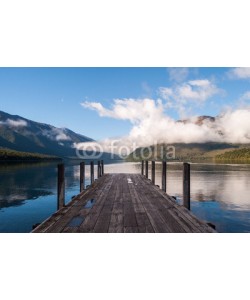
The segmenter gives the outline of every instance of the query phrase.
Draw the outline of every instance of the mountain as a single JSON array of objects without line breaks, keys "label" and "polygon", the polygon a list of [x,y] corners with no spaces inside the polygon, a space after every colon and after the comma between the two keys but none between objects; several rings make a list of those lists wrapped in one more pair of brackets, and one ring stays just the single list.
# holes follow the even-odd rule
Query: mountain
[{"label": "mountain", "polygon": [[233,151],[228,151],[222,154],[216,156],[216,160],[221,161],[219,160],[223,161],[227,160],[232,161],[247,161],[249,164],[250,156],[250,148],[239,148],[241,149],[231,150]]},{"label": "mountain", "polygon": [[197,125],[201,125],[200,126],[204,124],[205,123],[211,123],[211,124],[215,122],[216,118],[215,117],[207,116],[200,116],[190,119],[180,120],[176,122],[187,124],[189,123],[193,123]]},{"label": "mountain", "polygon": [[38,153],[48,155],[53,155],[61,157],[76,157],[76,152],[73,146],[76,143],[92,142],[94,140],[81,134],[78,134],[66,128],[59,128],[46,124],[36,122],[29,120],[17,115],[11,115],[0,110],[0,148],[8,149],[25,152]]},{"label": "mountain", "polygon": [[[223,142],[208,142],[204,143],[171,143],[171,146],[174,146],[175,150],[175,159],[181,161],[185,160],[196,161],[210,160],[219,159],[217,160],[227,159],[230,157],[241,157],[246,158],[249,154],[250,144],[235,144]],[[138,148],[128,156],[127,161],[140,161],[142,156],[141,153],[143,153],[143,156],[149,159],[162,160],[162,150],[163,152],[163,159],[166,159],[169,152],[167,149],[168,144],[161,144],[161,145],[145,147],[146,148]],[[200,126],[206,124],[210,128],[222,136],[224,135],[223,131],[220,128],[216,127],[216,120],[220,117],[202,116],[197,117],[183,120],[178,120],[177,123],[190,124],[194,124]]]},{"label": "mountain", "polygon": [[[228,151],[238,149],[242,146],[234,144],[220,143],[210,142],[208,143],[189,143],[187,144],[183,143],[179,143],[171,144],[175,149],[175,159],[173,160],[181,161],[185,160],[196,161],[210,160],[214,159],[218,155],[223,154]],[[141,153],[143,153],[143,155],[146,159],[151,160],[174,159],[171,153],[173,153],[172,148],[168,149],[166,144],[160,144],[162,145],[153,146],[142,148],[138,148],[132,153],[128,156],[127,161],[140,161],[142,156]],[[163,157],[161,156],[163,152]]]}]

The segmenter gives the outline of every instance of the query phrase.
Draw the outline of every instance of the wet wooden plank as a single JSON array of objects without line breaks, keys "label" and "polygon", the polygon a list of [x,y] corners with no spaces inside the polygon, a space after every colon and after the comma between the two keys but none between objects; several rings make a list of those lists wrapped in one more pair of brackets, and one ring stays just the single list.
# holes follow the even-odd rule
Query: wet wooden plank
[{"label": "wet wooden plank", "polygon": [[123,213],[112,213],[111,219],[109,227],[109,233],[123,233],[124,231],[124,217]]},{"label": "wet wooden plank", "polygon": [[116,189],[118,182],[119,182],[118,177],[112,176],[113,180],[112,184],[107,194],[107,196],[100,211],[100,213],[95,226],[93,230],[93,232],[100,233],[107,233],[109,230],[113,208],[115,200],[117,188]]},{"label": "wet wooden plank", "polygon": [[[162,233],[166,232],[170,232],[170,229],[168,225],[165,221],[163,217],[161,216],[160,211],[162,207],[159,202],[154,199],[151,198],[147,186],[149,182],[149,181],[145,179],[135,175],[135,182],[137,183],[136,188],[136,192],[143,206],[153,228],[155,232]],[[152,186],[154,185],[149,184]]]},{"label": "wet wooden plank", "polygon": [[[97,196],[99,196],[97,192],[101,193],[102,189],[100,189],[100,186],[105,186],[107,189],[109,180],[108,176],[104,176],[98,181],[100,182],[95,182],[91,187],[86,190],[85,190],[72,200],[67,206],[63,208],[46,220],[41,224],[34,230],[32,232],[36,233],[57,232],[62,232],[63,228],[67,225],[67,223],[71,219],[64,216],[70,214],[71,214],[71,210],[74,206],[79,207],[75,209],[78,215],[78,211],[80,211],[90,198]],[[67,220],[64,219],[67,218]]]},{"label": "wet wooden plank", "polygon": [[136,213],[136,218],[138,226],[138,229],[140,233],[153,233],[155,232],[146,213],[147,212],[142,212],[144,213]]},{"label": "wet wooden plank", "polygon": [[[78,232],[96,232],[100,231],[101,232],[105,232],[104,229],[101,229],[101,226],[108,226],[104,223],[108,221],[106,220],[105,222],[105,218],[106,217],[102,216],[99,222],[98,220],[101,214],[101,211],[103,215],[104,213],[103,209],[106,201],[106,206],[105,210],[107,211],[108,196],[109,197],[110,197],[110,193],[109,192],[112,186],[113,186],[113,182],[115,177],[111,175],[105,175],[105,177],[109,180],[107,184],[104,186],[100,187],[101,193],[97,199],[95,204],[86,217],[84,223],[79,227]],[[98,226],[97,224],[98,221]]]},{"label": "wet wooden plank", "polygon": [[156,232],[160,233],[177,232],[216,232],[204,222],[198,219],[184,207],[176,203],[171,197],[155,186],[144,176],[137,174],[107,174],[100,178],[89,188],[76,197],[65,207],[56,213],[36,228],[33,232],[51,232],[80,233],[94,232],[103,233],[151,233]]},{"label": "wet wooden plank", "polygon": [[[203,228],[201,228],[201,222],[197,221],[197,219],[188,211],[183,207],[179,205],[170,197],[165,193],[156,187],[151,185],[148,181],[144,180],[141,181],[138,183],[142,185],[144,190],[147,190],[147,195],[146,200],[148,196],[155,203],[161,204],[162,208],[158,207],[159,210],[162,217],[166,220],[168,227],[170,227],[171,232],[205,232],[210,232],[210,230],[206,224],[202,224]],[[176,219],[176,215],[178,216]]]},{"label": "wet wooden plank", "polygon": [[139,233],[138,227],[124,227],[124,232],[127,233]]}]

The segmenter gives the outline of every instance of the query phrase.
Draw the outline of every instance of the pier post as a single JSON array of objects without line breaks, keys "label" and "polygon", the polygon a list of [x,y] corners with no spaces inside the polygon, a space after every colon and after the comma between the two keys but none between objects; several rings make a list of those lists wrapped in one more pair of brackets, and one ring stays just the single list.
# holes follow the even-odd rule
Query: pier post
[{"label": "pier post", "polygon": [[183,203],[184,207],[186,207],[189,211],[190,209],[190,164],[188,163],[184,163],[183,166]]},{"label": "pier post", "polygon": [[141,163],[141,175],[144,175],[144,160],[142,160]]},{"label": "pier post", "polygon": [[148,177],[148,162],[146,159],[145,164],[145,175],[147,179]]},{"label": "pier post", "polygon": [[57,202],[57,208],[58,210],[62,208],[65,204],[65,169],[64,164],[59,164],[58,167],[58,183]]},{"label": "pier post", "polygon": [[98,166],[97,170],[98,168],[97,174],[98,172],[98,177],[99,179],[102,175],[101,172],[102,174],[101,168],[102,170],[101,161],[98,161]]},{"label": "pier post", "polygon": [[80,191],[81,193],[84,189],[85,191],[85,162],[81,162],[83,163],[80,163]]},{"label": "pier post", "polygon": [[105,175],[104,174],[104,162],[105,161],[101,160],[101,176]]},{"label": "pier post", "polygon": [[166,191],[166,177],[167,165],[166,161],[163,161],[162,164],[162,189],[165,193]]},{"label": "pier post", "polygon": [[152,163],[151,168],[152,166],[151,173],[151,179],[153,184],[155,184],[155,161],[152,161]]},{"label": "pier post", "polygon": [[91,182],[91,186],[94,182],[94,163],[95,162],[91,161],[90,166],[90,172]]}]

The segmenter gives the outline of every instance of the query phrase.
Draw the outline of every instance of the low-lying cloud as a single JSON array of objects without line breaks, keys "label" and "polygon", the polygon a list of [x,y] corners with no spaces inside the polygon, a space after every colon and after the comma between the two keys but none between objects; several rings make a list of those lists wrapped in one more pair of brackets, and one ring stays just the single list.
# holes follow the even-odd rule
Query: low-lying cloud
[{"label": "low-lying cloud", "polygon": [[8,119],[6,121],[2,121],[1,120],[0,125],[4,125],[12,127],[25,127],[27,126],[27,122],[24,120],[20,119],[16,120]]},{"label": "low-lying cloud", "polygon": [[[127,145],[131,145],[136,142],[136,147],[142,147],[158,143],[165,143],[169,144],[176,143],[201,143],[210,142],[243,143],[250,143],[250,107],[240,108],[233,110],[227,110],[214,119],[206,119],[202,122],[198,122],[197,117],[194,117],[185,122],[177,122],[165,113],[164,105],[161,100],[145,99],[116,99],[111,109],[105,108],[101,103],[93,102],[83,102],[82,106],[96,111],[102,117],[108,117],[117,119],[130,121],[134,126],[127,136],[123,137],[117,142],[119,146]],[[103,146],[112,144],[112,138],[102,142]]]},{"label": "low-lying cloud", "polygon": [[[115,99],[110,107],[105,107],[102,103],[86,101],[81,103],[82,107],[96,111],[100,117],[105,117],[128,121],[133,125],[129,133],[118,140],[106,139],[100,143],[104,150],[110,152],[113,144],[117,145],[117,149],[126,146],[132,149],[140,147],[145,147],[156,144],[193,143],[204,143],[208,142],[227,143],[250,143],[250,91],[246,91],[238,100],[238,106],[234,109],[228,108],[222,112],[215,118],[200,118],[193,113],[192,108],[202,107],[210,100],[214,101],[215,96],[219,97],[225,95],[225,91],[218,87],[214,80],[203,78],[185,81],[189,75],[189,70],[185,68],[170,68],[168,72],[173,85],[169,87],[160,87],[158,90],[158,99],[147,98],[135,99],[131,98],[127,99]],[[250,68],[234,68],[229,71],[232,76],[239,78],[250,78]],[[170,109],[177,112],[181,121],[177,121],[169,116],[168,112]],[[80,144],[75,144],[76,149],[83,146]]]},{"label": "low-lying cloud", "polygon": [[51,130],[43,130],[41,134],[54,141],[62,142],[60,141],[71,141],[71,139],[64,131],[64,129],[53,127],[55,128],[51,128]]}]

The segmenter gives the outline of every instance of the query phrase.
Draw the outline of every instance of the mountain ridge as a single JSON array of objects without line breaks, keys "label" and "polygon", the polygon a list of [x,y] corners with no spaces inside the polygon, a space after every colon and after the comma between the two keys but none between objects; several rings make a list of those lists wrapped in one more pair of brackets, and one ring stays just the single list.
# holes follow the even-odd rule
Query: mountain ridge
[{"label": "mountain ridge", "polygon": [[61,157],[75,157],[76,155],[74,144],[94,141],[93,139],[81,134],[76,133],[67,128],[60,128],[44,123],[33,121],[18,115],[12,115],[6,112],[0,111],[0,147],[18,151],[37,153],[48,155],[55,155]]}]

